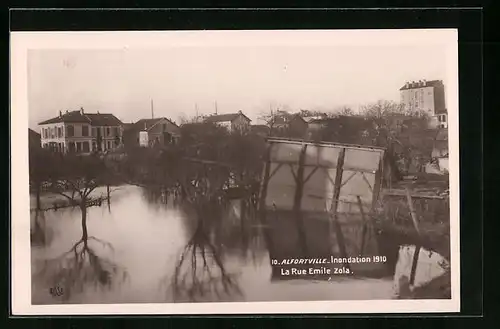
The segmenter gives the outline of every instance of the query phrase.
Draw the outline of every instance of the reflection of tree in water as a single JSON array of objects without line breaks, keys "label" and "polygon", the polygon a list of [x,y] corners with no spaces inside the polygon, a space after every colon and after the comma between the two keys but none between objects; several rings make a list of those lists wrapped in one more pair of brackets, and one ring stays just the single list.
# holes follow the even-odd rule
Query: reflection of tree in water
[{"label": "reflection of tree in water", "polygon": [[113,247],[110,243],[97,238],[93,236],[88,236],[87,227],[87,214],[86,209],[82,211],[82,237],[70,249],[54,259],[45,260],[41,269],[36,275],[46,280],[51,287],[57,286],[64,289],[63,300],[68,300],[75,293],[79,293],[83,292],[86,286],[93,286],[96,288],[106,288],[110,289],[114,283],[123,283],[128,277],[127,272],[111,260],[104,256],[97,253],[97,246],[103,247],[104,250],[114,251]]},{"label": "reflection of tree in water", "polygon": [[36,209],[35,213],[33,226],[31,232],[31,244],[34,246],[41,246],[45,247],[45,246],[49,245],[52,240],[53,234],[52,230],[47,226],[46,221],[45,215],[43,211]]},{"label": "reflection of tree in water", "polygon": [[191,238],[188,242],[181,254],[178,262],[177,262],[171,284],[173,290],[174,300],[184,299],[186,298],[192,301],[208,296],[216,295],[219,299],[224,295],[229,296],[242,293],[238,285],[236,275],[227,271],[223,262],[223,249],[219,247],[211,241],[210,235],[211,229],[206,222],[209,221],[211,216],[218,216],[222,215],[218,205],[209,202],[201,206],[197,209],[198,217],[197,226]]},{"label": "reflection of tree in water", "polygon": [[193,219],[187,221],[188,226],[192,226],[192,235],[181,253],[172,277],[166,276],[163,282],[170,280],[170,287],[173,293],[174,300],[184,300],[195,301],[205,297],[211,297],[215,296],[220,299],[223,295],[228,296],[241,293],[234,273],[228,273],[224,263],[224,248],[214,242],[213,236],[224,215],[223,211],[226,204],[221,187],[227,181],[228,173],[226,168],[216,168],[197,163],[186,163],[183,167],[183,175],[179,175],[185,203],[193,211],[192,215]]},{"label": "reflection of tree in water", "polygon": [[94,200],[90,195],[97,187],[108,184],[109,173],[101,159],[93,157],[80,158],[70,155],[61,157],[59,167],[50,176],[50,191],[66,198],[70,204],[80,209],[81,217],[82,237],[67,251],[53,259],[45,260],[40,270],[36,275],[49,283],[53,287],[57,286],[63,289],[63,300],[69,300],[73,293],[83,292],[84,288],[89,285],[102,288],[111,288],[114,283],[120,283],[127,279],[127,272],[111,260],[104,256],[97,253],[97,245],[113,251],[113,247],[110,243],[88,235],[87,218],[87,209]]}]

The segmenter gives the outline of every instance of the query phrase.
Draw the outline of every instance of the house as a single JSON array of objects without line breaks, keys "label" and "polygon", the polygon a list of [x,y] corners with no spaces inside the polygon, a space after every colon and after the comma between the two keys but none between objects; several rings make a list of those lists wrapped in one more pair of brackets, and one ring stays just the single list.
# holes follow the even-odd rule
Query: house
[{"label": "house", "polygon": [[279,111],[272,119],[270,123],[271,133],[274,136],[298,137],[300,138],[304,137],[307,131],[308,125],[306,121],[298,114],[292,114],[285,112]]},{"label": "house", "polygon": [[448,129],[440,129],[437,133],[436,137],[435,138],[431,157],[434,158],[444,157],[448,157]]},{"label": "house", "polygon": [[142,119],[136,122],[137,123],[127,124],[124,128],[124,135],[123,133],[124,144],[126,148],[140,146],[144,147],[163,146],[176,143],[176,142],[180,136],[180,130],[179,126],[169,119],[164,117],[148,119]]},{"label": "house", "polygon": [[95,151],[104,151],[116,149],[122,145],[122,122],[112,114],[106,113],[86,113],[82,107],[80,110],[62,112],[60,111],[58,116],[39,123],[40,129],[42,147],[64,153],[89,153]]},{"label": "house", "polygon": [[400,94],[401,102],[407,111],[421,111],[427,114],[431,119],[430,126],[436,128],[447,128],[448,123],[447,112],[445,101],[445,88],[442,80],[421,80],[417,82],[406,82],[405,85],[400,88]]},{"label": "house", "polygon": [[440,129],[438,132],[434,141],[431,157],[431,163],[428,164],[426,168],[426,172],[430,172],[435,173],[439,172],[441,173],[445,173],[449,172],[449,160],[448,137],[448,129]]},{"label": "house", "polygon": [[231,132],[247,132],[250,127],[251,120],[240,110],[236,113],[223,114],[219,115],[212,115],[205,118],[204,121],[206,123],[213,123],[227,128]]},{"label": "house", "polygon": [[28,134],[29,148],[30,150],[34,149],[41,148],[41,135],[33,130],[32,129],[28,129]]}]

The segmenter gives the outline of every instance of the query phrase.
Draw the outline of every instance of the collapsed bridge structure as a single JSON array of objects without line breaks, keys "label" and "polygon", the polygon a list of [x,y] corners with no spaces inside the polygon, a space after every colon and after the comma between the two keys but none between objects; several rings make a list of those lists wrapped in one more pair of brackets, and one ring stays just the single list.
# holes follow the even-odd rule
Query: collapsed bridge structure
[{"label": "collapsed bridge structure", "polygon": [[[261,184],[259,207],[259,217],[265,229],[265,233],[271,260],[273,279],[292,279],[297,277],[283,277],[284,266],[281,260],[288,259],[314,258],[321,259],[345,259],[362,257],[371,261],[338,263],[328,262],[331,268],[340,266],[345,271],[359,275],[371,275],[385,272],[386,268],[380,257],[375,226],[371,221],[371,214],[380,195],[383,175],[385,149],[381,148],[356,145],[277,138],[268,138],[268,146]],[[310,265],[294,264],[290,267],[308,270]]]}]

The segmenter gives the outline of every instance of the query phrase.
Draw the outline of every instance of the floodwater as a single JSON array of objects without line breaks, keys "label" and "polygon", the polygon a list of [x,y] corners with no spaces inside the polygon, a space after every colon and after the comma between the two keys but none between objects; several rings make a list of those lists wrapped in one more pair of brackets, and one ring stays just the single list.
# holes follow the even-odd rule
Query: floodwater
[{"label": "floodwater", "polygon": [[[89,235],[112,245],[112,250],[96,240],[92,246],[97,252],[102,254],[126,271],[128,279],[107,289],[96,289],[90,286],[66,299],[50,293],[52,287],[45,282],[42,276],[36,274],[44,265],[44,260],[55,258],[68,251],[82,237],[81,214],[80,209],[63,209],[46,211],[37,219],[43,223],[45,235],[49,241],[43,246],[32,246],[32,304],[77,303],[143,303],[180,301],[174,299],[170,284],[175,273],[175,269],[182,253],[193,234],[193,226],[188,214],[177,207],[150,198],[143,188],[132,186],[114,187],[110,204],[104,203],[100,206],[88,208],[87,226]],[[196,301],[293,301],[391,299],[392,295],[392,279],[367,279],[338,277],[330,281],[294,280],[281,281],[271,280],[271,269],[269,257],[262,239],[256,236],[249,245],[252,252],[243,252],[237,249],[231,250],[231,243],[227,243],[228,252],[224,253],[222,259],[226,273],[234,276],[234,284],[239,287],[240,293],[230,293],[221,295],[207,294]],[[105,189],[99,189],[94,192],[98,195],[105,193]],[[35,213],[31,213],[33,226]]]}]

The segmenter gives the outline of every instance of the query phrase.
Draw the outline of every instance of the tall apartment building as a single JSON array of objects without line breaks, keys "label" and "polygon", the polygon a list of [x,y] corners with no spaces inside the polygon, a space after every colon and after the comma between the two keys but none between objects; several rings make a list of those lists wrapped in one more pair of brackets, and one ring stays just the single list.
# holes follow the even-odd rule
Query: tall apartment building
[{"label": "tall apartment building", "polygon": [[447,128],[448,124],[447,111],[445,101],[445,92],[442,80],[432,80],[428,81],[424,80],[407,82],[400,90],[401,103],[405,105],[405,109],[412,111],[422,111],[428,114],[431,119],[430,125],[433,127]]},{"label": "tall apartment building", "polygon": [[42,147],[51,149],[55,151],[65,153],[69,152],[78,153],[89,153],[93,151],[103,151],[115,149],[122,144],[122,122],[112,114],[90,113],[85,113],[83,109],[74,111],[59,112],[59,116],[44,121],[39,123],[40,129]]}]

